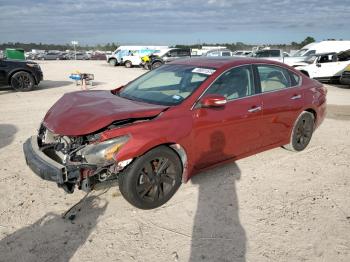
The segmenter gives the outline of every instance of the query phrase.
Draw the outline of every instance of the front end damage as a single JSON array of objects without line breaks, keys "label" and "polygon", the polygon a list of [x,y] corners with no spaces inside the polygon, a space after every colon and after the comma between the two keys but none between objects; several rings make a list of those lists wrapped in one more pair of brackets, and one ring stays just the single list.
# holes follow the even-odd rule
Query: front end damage
[{"label": "front end damage", "polygon": [[117,137],[100,143],[100,133],[83,136],[62,136],[53,133],[42,125],[39,130],[38,135],[30,138],[24,143],[23,148],[27,164],[32,170],[35,173],[43,179],[55,182],[68,193],[73,193],[75,188],[88,192],[101,186],[110,184],[117,181],[119,174],[133,159],[117,162],[115,158],[118,152],[129,139],[128,135]]}]

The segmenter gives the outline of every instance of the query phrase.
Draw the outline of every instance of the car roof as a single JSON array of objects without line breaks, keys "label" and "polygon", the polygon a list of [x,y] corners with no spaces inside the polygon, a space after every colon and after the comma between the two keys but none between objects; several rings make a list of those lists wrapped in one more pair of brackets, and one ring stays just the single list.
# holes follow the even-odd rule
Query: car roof
[{"label": "car roof", "polygon": [[270,60],[253,58],[247,57],[198,57],[194,58],[190,58],[178,59],[168,64],[175,64],[190,65],[200,67],[216,68],[217,69],[223,67],[227,67],[241,65],[245,64],[260,63],[275,65],[282,65],[287,67],[287,66],[281,63],[274,61]]}]

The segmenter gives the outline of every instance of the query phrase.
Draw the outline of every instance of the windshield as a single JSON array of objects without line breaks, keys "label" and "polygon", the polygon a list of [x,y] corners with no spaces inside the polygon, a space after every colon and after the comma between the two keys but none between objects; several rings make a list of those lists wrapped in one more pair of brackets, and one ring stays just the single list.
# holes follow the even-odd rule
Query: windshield
[{"label": "windshield", "polygon": [[293,54],[293,57],[307,56],[315,54],[317,52],[314,50],[304,49],[300,49],[300,50]]},{"label": "windshield", "polygon": [[196,90],[215,70],[208,68],[199,68],[194,66],[184,65],[164,65],[147,73],[130,83],[119,92],[120,96],[127,99],[162,105],[175,105],[179,104]]},{"label": "windshield", "polygon": [[315,63],[314,62],[317,57],[318,56],[313,55],[309,55],[311,56],[307,56],[304,61],[305,62],[309,64]]}]

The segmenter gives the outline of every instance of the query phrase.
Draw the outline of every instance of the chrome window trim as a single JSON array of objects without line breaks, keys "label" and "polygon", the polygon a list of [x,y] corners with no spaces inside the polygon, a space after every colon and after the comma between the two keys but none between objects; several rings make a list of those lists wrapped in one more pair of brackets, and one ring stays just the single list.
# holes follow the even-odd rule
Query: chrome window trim
[{"label": "chrome window trim", "polygon": [[[272,64],[266,63],[260,62],[262,63],[254,63],[253,65],[257,66],[262,65],[267,66],[278,67],[289,71],[290,72],[299,76],[299,81],[298,85],[292,86],[285,89],[287,89],[291,88],[300,87],[302,84],[302,78],[301,74],[302,74],[301,72],[295,73],[295,72],[290,70],[290,69],[284,67],[276,64]],[[261,94],[266,93],[282,90],[286,90],[284,89],[277,89],[279,90],[275,90],[267,92],[261,92]]]},{"label": "chrome window trim", "polygon": [[[254,65],[252,64],[242,64],[244,65],[240,65],[232,67],[228,69],[223,72],[218,76],[212,82],[202,93],[194,103],[191,108],[190,110],[196,109],[195,108],[196,106],[199,101],[210,87],[224,74],[229,71],[233,69],[239,68],[240,67],[249,66],[251,67],[251,71],[253,83],[254,90],[256,91],[255,80],[254,74],[252,66]],[[257,95],[258,94],[254,94],[252,95],[239,98],[231,99],[232,100],[227,100],[227,103],[241,99],[247,98],[250,97]],[[261,94],[260,92],[259,94]]]},{"label": "chrome window trim", "polygon": [[[258,93],[248,96],[227,100],[227,104],[238,100],[249,98],[260,95],[277,92],[297,88],[301,86],[302,86],[302,79],[301,72],[296,73],[293,71],[289,70],[289,69],[279,65],[266,63],[263,62],[259,63],[261,62],[257,63],[245,64],[232,67],[228,69],[223,72],[216,78],[212,82],[202,93],[194,103],[191,108],[190,110],[191,110],[195,109],[197,104],[199,101],[203,96],[207,90],[211,87],[214,82],[218,80],[224,73],[233,69],[245,66],[251,66],[252,75],[253,80],[254,88],[256,91],[255,80],[255,76],[253,68],[253,66],[263,65],[268,66],[277,67],[290,71],[290,72],[299,76],[299,81],[298,85],[293,86],[283,89],[278,89],[266,92],[261,92],[261,87],[260,89],[260,93]],[[258,80],[260,81],[260,77]]]}]

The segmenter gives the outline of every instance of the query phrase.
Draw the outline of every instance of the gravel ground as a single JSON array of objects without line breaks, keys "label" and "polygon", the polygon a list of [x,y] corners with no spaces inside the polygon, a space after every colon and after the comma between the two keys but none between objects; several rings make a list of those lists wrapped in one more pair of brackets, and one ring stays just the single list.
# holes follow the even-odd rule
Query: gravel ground
[{"label": "gravel ground", "polygon": [[45,79],[37,90],[26,93],[17,93],[6,87],[0,89],[0,235],[0,261],[139,261],[345,261],[350,261],[350,168],[350,89],[338,86],[328,86],[328,117],[316,132],[308,149],[300,153],[294,153],[278,148],[199,174],[181,188],[167,204],[155,210],[145,211],[134,208],[123,199],[115,186],[109,190],[93,192],[76,210],[76,215],[63,219],[62,214],[83,197],[84,193],[78,191],[71,195],[66,194],[54,184],[40,180],[26,165],[22,151],[22,144],[26,138],[36,133],[39,123],[50,106],[65,93],[79,89],[67,77],[74,70],[96,74],[94,89],[110,89],[124,84],[146,71],[139,68],[110,67],[103,61],[53,61],[40,63],[44,72]]}]

